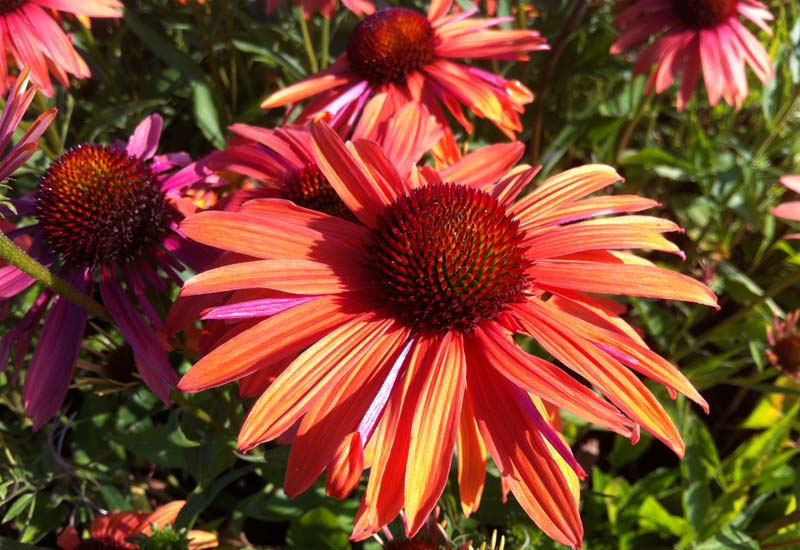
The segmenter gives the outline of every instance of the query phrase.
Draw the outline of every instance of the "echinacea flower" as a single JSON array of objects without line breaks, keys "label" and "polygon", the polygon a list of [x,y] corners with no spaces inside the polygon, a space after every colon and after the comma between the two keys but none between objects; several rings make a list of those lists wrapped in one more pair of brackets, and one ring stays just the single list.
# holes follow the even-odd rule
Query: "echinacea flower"
[{"label": "echinacea flower", "polygon": [[[444,127],[448,125],[444,108],[469,132],[472,128],[460,105],[465,105],[478,116],[489,119],[511,139],[522,129],[518,114],[534,99],[531,92],[518,81],[509,80],[480,69],[453,62],[450,58],[526,60],[528,51],[548,49],[544,39],[534,30],[500,30],[490,28],[513,18],[472,18],[477,8],[461,13],[448,14],[453,0],[433,0],[426,15],[407,8],[391,7],[378,11],[362,20],[350,36],[346,51],[327,69],[303,81],[275,92],[262,102],[262,108],[272,108],[314,98],[302,111],[296,120],[299,125],[320,117],[327,117],[332,126],[346,133],[355,123],[368,99],[378,93],[386,93],[396,109],[412,100],[424,104]],[[440,156],[450,156],[457,147],[448,126]]]},{"label": "echinacea flower", "polygon": [[[121,141],[112,146],[89,144],[74,147],[55,160],[43,176],[34,196],[13,202],[20,216],[35,217],[37,222],[6,233],[10,236],[27,235],[33,240],[29,252],[35,259],[57,272],[80,290],[90,294],[97,285],[104,303],[123,336],[133,348],[137,369],[146,383],[160,399],[169,403],[169,392],[178,379],[168,359],[164,345],[156,330],[164,325],[148,296],[148,290],[165,293],[170,281],[180,283],[179,273],[186,265],[198,270],[210,259],[209,252],[184,238],[176,226],[183,217],[179,189],[168,171],[177,165],[189,164],[186,154],[155,156],[162,128],[161,116],[152,115],[139,124],[127,144]],[[15,364],[19,368],[41,319],[45,320],[25,378],[23,396],[26,410],[37,430],[57,412],[67,393],[83,338],[87,315],[80,307],[44,289],[18,325],[0,339],[0,363],[5,364],[13,347],[17,348]],[[3,297],[8,300],[34,283],[32,278],[8,265],[0,273],[13,282],[12,290],[3,289]]]},{"label": "echinacea flower", "polygon": [[[502,169],[476,153],[441,171],[421,166],[404,178],[376,145],[364,140],[345,144],[331,127],[319,122],[311,129],[315,163],[359,223],[302,208],[283,199],[258,199],[244,203],[237,212],[204,212],[187,218],[180,227],[191,239],[254,259],[201,272],[186,282],[182,294],[193,295],[252,289],[278,290],[295,298],[277,301],[271,317],[247,320],[245,327],[196,363],[178,384],[183,391],[201,391],[260,372],[273,374],[274,380],[252,406],[237,441],[243,451],[296,429],[283,490],[292,497],[307,489],[327,467],[327,493],[342,497],[356,486],[364,469],[370,467],[368,486],[351,535],[357,540],[370,536],[404,510],[411,537],[423,526],[445,486],[456,448],[463,510],[477,510],[484,482],[487,449],[497,464],[505,484],[536,523],[553,539],[577,547],[581,542],[577,476],[584,474],[548,417],[547,402],[633,439],[641,425],[681,455],[685,446],[669,415],[632,370],[655,380],[706,407],[706,403],[680,371],[658,355],[596,293],[688,300],[715,306],[715,297],[706,286],[624,251],[639,248],[681,253],[662,233],[679,229],[669,221],[647,216],[605,217],[611,214],[638,212],[657,203],[631,195],[587,197],[621,179],[610,166],[582,166],[549,178],[524,198],[516,199],[538,171],[526,165]],[[519,333],[534,337],[545,350],[600,391],[608,401],[554,364],[525,352],[512,338]],[[491,154],[522,157],[523,144],[497,144]]]},{"label": "echinacea flower", "polygon": [[767,355],[770,362],[788,376],[800,383],[800,334],[798,334],[798,321],[800,317],[800,309],[786,315],[786,319],[782,321],[776,317],[772,325],[768,325],[766,331],[767,340],[771,347],[767,349]]},{"label": "echinacea flower", "polygon": [[117,18],[122,16],[122,4],[117,0],[1,0],[0,5],[0,93],[4,92],[8,73],[7,56],[8,51],[18,67],[29,67],[34,85],[48,96],[52,96],[54,92],[50,78],[50,73],[65,86],[69,86],[69,75],[84,79],[92,75],[89,67],[73,46],[71,40],[51,14],[49,10],[54,9],[80,16]]},{"label": "echinacea flower", "polygon": [[[791,201],[779,205],[771,210],[771,214],[778,217],[791,221],[800,221],[800,201]],[[789,189],[800,194],[800,175],[787,175],[780,178],[780,183]],[[787,239],[795,239],[800,238],[800,233],[793,233],[783,236]]]},{"label": "echinacea flower", "polygon": [[[140,546],[128,540],[141,535],[152,536],[154,526],[157,531],[173,526],[179,513],[185,504],[185,501],[173,501],[160,507],[150,514],[138,511],[114,511],[97,517],[91,522],[89,539],[82,540],[74,526],[68,526],[58,537],[59,547],[63,550],[88,550],[92,549],[113,550],[136,550]],[[189,550],[202,550],[219,546],[217,536],[209,532],[198,530],[190,530],[186,535]]]},{"label": "echinacea flower", "polygon": [[[318,11],[324,17],[330,19],[336,14],[338,0],[293,0],[293,4],[302,6],[303,12],[306,19],[310,19],[314,12]],[[375,4],[370,0],[342,0],[342,2],[350,11],[359,16],[372,14],[375,10]],[[283,0],[266,0],[266,13],[272,13],[279,5],[283,4]]]},{"label": "echinacea flower", "polygon": [[624,0],[618,3],[622,9],[614,21],[621,34],[611,47],[611,53],[616,54],[648,42],[652,36],[658,36],[638,57],[634,70],[638,75],[647,72],[652,65],[656,65],[648,81],[647,90],[661,93],[671,86],[680,74],[681,83],[677,103],[678,110],[683,110],[693,94],[702,73],[710,105],[716,105],[720,98],[739,109],[748,93],[748,83],[744,65],[749,65],[762,82],[767,83],[774,73],[767,51],[749,30],[742,24],[740,17],[744,17],[771,35],[768,23],[773,17],[764,4],[755,0]]}]

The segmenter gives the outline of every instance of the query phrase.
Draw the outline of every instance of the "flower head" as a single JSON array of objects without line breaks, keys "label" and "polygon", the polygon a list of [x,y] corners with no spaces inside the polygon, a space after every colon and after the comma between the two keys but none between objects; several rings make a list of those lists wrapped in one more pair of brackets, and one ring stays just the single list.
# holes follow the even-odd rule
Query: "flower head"
[{"label": "flower head", "polygon": [[800,309],[788,314],[785,320],[775,319],[772,325],[767,326],[766,333],[768,342],[771,346],[767,351],[767,355],[771,363],[800,384],[800,334],[798,334],[797,325],[800,318]]},{"label": "flower head", "polygon": [[[583,535],[577,505],[577,477],[584,474],[551,421],[548,406],[555,405],[634,439],[641,425],[681,455],[685,447],[671,419],[631,368],[706,406],[704,400],[675,367],[649,349],[600,294],[618,293],[716,304],[714,296],[704,285],[621,250],[640,248],[680,253],[661,233],[679,229],[671,222],[648,216],[602,217],[644,210],[656,204],[636,196],[587,196],[620,180],[613,168],[597,165],[582,167],[551,177],[524,198],[514,200],[538,172],[529,166],[507,167],[521,158],[524,146],[514,143],[477,151],[447,169],[413,168],[406,177],[368,140],[345,144],[331,128],[320,122],[311,129],[314,158],[321,171],[359,223],[305,209],[279,198],[248,201],[236,212],[204,212],[188,218],[180,227],[194,240],[254,259],[209,270],[186,281],[185,296],[261,288],[284,293],[294,299],[276,300],[271,317],[251,320],[194,366],[178,384],[184,391],[199,391],[260,372],[275,377],[249,413],[239,437],[239,447],[246,450],[295,428],[284,490],[291,496],[306,490],[326,467],[328,493],[341,497],[354,488],[366,466],[372,470],[352,536],[360,540],[377,531],[404,509],[410,537],[422,527],[444,489],[454,451],[457,447],[462,506],[467,513],[478,508],[489,451],[508,486],[532,518],[555,540],[578,546]],[[516,333],[531,335],[564,366],[592,384],[608,401],[554,364],[525,352],[512,338]]]},{"label": "flower head", "polygon": [[0,34],[0,91],[4,93],[8,74],[7,51],[18,67],[29,66],[34,84],[48,96],[52,96],[54,92],[49,74],[51,73],[65,86],[69,86],[68,74],[82,79],[91,76],[90,68],[72,45],[71,40],[51,14],[49,10],[53,9],[88,17],[122,17],[122,4],[117,0],[60,0],[56,2],[49,0],[0,0],[0,27],[5,31]]},{"label": "flower head", "polygon": [[[190,163],[186,154],[155,155],[162,128],[162,117],[153,114],[139,125],[127,143],[119,142],[112,146],[85,144],[69,150],[51,164],[34,195],[14,202],[20,215],[36,217],[36,223],[15,229],[9,235],[27,235],[32,241],[29,253],[40,262],[58,272],[81,291],[92,293],[96,283],[106,308],[133,349],[137,368],[144,381],[165,402],[169,402],[169,392],[178,380],[167,358],[165,346],[157,332],[164,324],[147,295],[148,288],[164,293],[170,281],[179,282],[178,272],[188,265],[197,270],[210,260],[209,252],[186,240],[176,228],[186,208],[178,192],[182,186],[177,175],[170,177],[170,169]],[[25,406],[37,429],[52,417],[60,407],[72,378],[84,333],[87,312],[45,289],[18,326],[0,339],[0,361],[4,366],[12,348],[16,347],[16,363],[19,367],[39,323],[44,318],[43,328],[29,366],[23,390]],[[9,282],[1,297],[8,300],[33,284],[33,279],[10,265],[2,269]]]},{"label": "flower head", "polygon": [[[771,215],[791,221],[800,221],[800,202],[796,201],[791,201],[779,205],[771,210]],[[781,184],[796,193],[800,193],[800,175],[787,175],[780,178]],[[800,238],[800,233],[793,233],[785,236],[784,238],[791,239],[795,239]]]},{"label": "flower head", "polygon": [[[90,527],[90,535],[88,539],[81,540],[76,529],[69,525],[58,538],[59,547],[63,550],[136,550],[140,546],[129,540],[142,535],[151,536],[154,528],[160,530],[171,527],[175,522],[180,511],[184,507],[185,501],[173,501],[160,507],[150,514],[138,511],[113,511],[95,518]],[[204,531],[192,530],[186,534],[189,550],[202,550],[218,547],[217,535]]]},{"label": "flower head", "polygon": [[756,0],[624,0],[619,2],[622,8],[615,21],[622,34],[611,48],[611,53],[618,53],[645,43],[655,34],[659,37],[640,54],[634,69],[636,73],[643,74],[655,64],[646,89],[660,93],[669,88],[680,74],[681,82],[677,105],[681,111],[692,97],[702,72],[710,105],[716,105],[720,98],[739,109],[748,93],[748,85],[744,66],[748,65],[765,84],[772,76],[773,72],[768,53],[748,29],[741,24],[740,16],[747,18],[769,34],[767,22],[773,19],[766,6]]},{"label": "flower head", "polygon": [[510,81],[477,68],[453,62],[447,58],[504,59],[528,60],[527,52],[547,48],[544,40],[536,31],[490,29],[512,18],[470,18],[477,12],[477,8],[461,13],[448,14],[453,0],[437,0],[431,3],[427,15],[403,7],[392,7],[381,10],[363,19],[350,36],[346,50],[330,68],[306,80],[275,92],[262,103],[262,108],[271,108],[315,97],[299,114],[297,122],[301,124],[325,116],[335,128],[347,130],[354,125],[368,99],[383,92],[396,109],[412,100],[421,103],[447,128],[439,155],[450,159],[458,151],[452,133],[447,126],[444,106],[468,132],[473,128],[459,105],[465,105],[478,116],[487,118],[511,138],[522,129],[518,115],[533,98],[529,90],[517,81]]}]

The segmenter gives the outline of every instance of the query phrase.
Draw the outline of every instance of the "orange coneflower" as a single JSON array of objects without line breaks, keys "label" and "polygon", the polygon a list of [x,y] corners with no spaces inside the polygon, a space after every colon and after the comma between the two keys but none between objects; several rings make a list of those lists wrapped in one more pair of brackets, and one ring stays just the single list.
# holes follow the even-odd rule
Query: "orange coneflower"
[{"label": "orange coneflower", "polygon": [[774,19],[765,5],[755,0],[617,0],[623,9],[614,22],[621,31],[621,37],[611,46],[611,53],[618,53],[646,42],[656,35],[660,35],[638,58],[635,68],[636,73],[646,73],[654,63],[655,68],[648,82],[648,89],[660,93],[669,88],[681,73],[681,80],[677,106],[681,111],[692,97],[702,72],[710,104],[714,105],[722,98],[729,104],[740,108],[749,91],[744,64],[748,65],[765,84],[772,77],[773,71],[767,51],[741,22],[740,17],[747,18],[766,32],[770,33],[767,22]]},{"label": "orange coneflower", "polygon": [[[152,536],[154,525],[156,529],[162,530],[174,524],[180,511],[184,507],[185,501],[173,501],[160,507],[150,514],[139,511],[115,511],[96,517],[90,527],[90,539],[81,540],[74,526],[68,526],[58,538],[59,547],[63,550],[135,550],[140,547],[129,539],[142,535]],[[191,530],[186,535],[189,550],[202,550],[219,546],[217,536],[209,532],[198,530]]]},{"label": "orange coneflower", "polygon": [[[331,67],[308,79],[275,92],[262,103],[262,108],[271,108],[297,102],[315,96],[299,115],[297,122],[301,124],[321,116],[328,117],[333,127],[346,129],[353,126],[368,99],[377,93],[388,93],[390,103],[400,106],[411,101],[419,101],[446,126],[445,107],[468,132],[473,128],[460,107],[464,104],[477,115],[489,119],[511,139],[522,129],[518,115],[533,98],[531,92],[519,82],[506,79],[477,68],[453,62],[447,58],[459,58],[525,60],[529,51],[548,49],[545,40],[534,30],[500,30],[490,28],[513,18],[471,18],[477,11],[477,7],[462,13],[449,13],[453,0],[433,0],[426,16],[408,8],[393,7],[380,10],[361,21],[350,36],[346,50]],[[446,155],[458,150],[451,133],[448,129],[440,155]]]},{"label": "orange coneflower", "polygon": [[[445,487],[454,450],[458,448],[461,503],[467,513],[477,508],[483,486],[487,449],[497,464],[505,483],[531,517],[552,538],[573,546],[581,544],[582,528],[578,513],[576,475],[584,474],[549,419],[545,401],[634,439],[641,425],[681,455],[685,446],[668,414],[630,368],[707,407],[705,402],[679,370],[649,349],[600,294],[617,293],[716,304],[715,297],[704,285],[624,251],[635,247],[681,253],[662,233],[679,229],[669,221],[647,216],[600,217],[640,211],[657,203],[633,195],[586,197],[622,179],[612,168],[600,165],[583,166],[552,177],[522,199],[514,200],[538,170],[525,165],[503,171],[476,152],[444,170],[416,168],[403,178],[374,143],[359,140],[346,145],[328,125],[319,122],[312,129],[315,162],[358,223],[302,208],[282,199],[259,199],[245,203],[238,212],[205,212],[187,219],[180,227],[194,240],[256,259],[213,269],[188,280],[182,293],[191,295],[247,289],[267,289],[293,295],[297,301],[264,320],[255,321],[200,360],[178,384],[184,391],[200,391],[260,372],[276,376],[249,413],[238,440],[244,451],[296,428],[284,489],[289,496],[303,492],[328,467],[328,493],[343,497],[355,486],[365,467],[371,467],[369,482],[352,537],[367,538],[405,509],[410,536],[421,528]],[[592,384],[608,401],[552,363],[529,354],[515,343],[514,334],[528,334],[567,368]],[[522,156],[523,145],[513,143],[497,146]]]},{"label": "orange coneflower", "polygon": [[33,83],[48,96],[52,96],[54,92],[49,74],[52,73],[64,86],[69,86],[68,74],[84,79],[92,75],[89,67],[73,46],[70,39],[64,32],[59,24],[48,11],[53,9],[88,17],[122,17],[122,4],[116,0],[0,0],[0,93],[5,91],[8,69],[6,51],[10,53],[18,67],[29,66]]},{"label": "orange coneflower", "polygon": [[[302,6],[303,12],[306,19],[310,19],[314,12],[318,11],[324,17],[330,19],[336,14],[338,4],[338,0],[294,0],[293,4]],[[375,9],[374,3],[370,0],[342,0],[342,4],[357,15],[370,14],[374,13]],[[283,4],[283,0],[267,0],[266,5],[266,13],[272,13],[279,5]]]}]

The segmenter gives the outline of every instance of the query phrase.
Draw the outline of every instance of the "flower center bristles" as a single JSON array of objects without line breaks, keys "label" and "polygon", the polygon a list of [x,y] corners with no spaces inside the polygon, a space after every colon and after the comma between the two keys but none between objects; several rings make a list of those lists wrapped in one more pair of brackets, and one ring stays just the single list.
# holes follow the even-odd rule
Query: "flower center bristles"
[{"label": "flower center bristles", "polygon": [[440,333],[452,330],[467,332],[481,322],[495,319],[508,304],[522,301],[529,284],[524,272],[530,263],[525,257],[517,221],[508,216],[495,198],[485,192],[459,184],[445,183],[417,188],[390,204],[379,218],[367,248],[371,255],[371,264],[386,304],[397,318],[417,333]]},{"label": "flower center bristles", "polygon": [[800,335],[788,336],[779,340],[773,347],[773,352],[777,358],[779,366],[787,373],[794,375],[800,374]]},{"label": "flower center bristles", "polygon": [[30,0],[0,0],[0,15],[12,12],[27,3]]},{"label": "flower center bristles", "polygon": [[352,214],[315,163],[309,163],[290,180],[283,184],[283,190],[285,198],[302,207],[328,214],[358,223],[357,218]]},{"label": "flower center bristles", "polygon": [[361,21],[350,36],[347,49],[347,54],[350,64],[354,71],[374,85],[379,85],[391,83],[400,84],[404,83],[408,74],[425,66],[433,57],[435,45],[435,37],[434,30],[425,16],[410,9],[395,7],[379,11]]},{"label": "flower center bristles", "polygon": [[89,144],[73,148],[54,161],[43,177],[36,194],[36,211],[44,239],[65,263],[85,267],[93,267],[133,258],[142,250],[143,246],[156,240],[166,227],[165,199],[154,174],[141,160],[115,148]]},{"label": "flower center bristles", "polygon": [[673,5],[680,18],[689,25],[698,28],[712,28],[727,20],[736,13],[736,8],[739,0],[672,0]]}]

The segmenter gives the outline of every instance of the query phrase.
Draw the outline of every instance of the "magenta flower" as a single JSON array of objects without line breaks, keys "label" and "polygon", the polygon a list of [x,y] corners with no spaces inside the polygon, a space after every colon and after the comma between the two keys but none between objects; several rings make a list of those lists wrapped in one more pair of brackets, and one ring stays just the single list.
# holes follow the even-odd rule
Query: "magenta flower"
[{"label": "magenta flower", "polygon": [[[169,280],[180,284],[178,273],[186,266],[199,270],[211,257],[209,251],[189,242],[176,227],[188,208],[179,193],[183,179],[180,172],[171,176],[171,168],[190,164],[189,156],[183,153],[155,156],[163,124],[160,115],[152,115],[139,124],[127,143],[117,142],[112,146],[86,144],[73,148],[54,161],[43,177],[35,195],[14,202],[21,216],[36,216],[37,223],[15,229],[8,236],[28,235],[32,241],[30,254],[86,293],[92,293],[97,288],[108,311],[133,350],[138,371],[145,382],[162,401],[169,402],[169,393],[178,377],[169,362],[159,331],[164,323],[148,298],[148,291],[167,292]],[[13,347],[16,352],[15,363],[19,367],[38,325],[45,320],[24,381],[23,396],[27,414],[32,417],[36,430],[53,417],[62,404],[75,369],[87,319],[87,312],[65,299],[44,289],[20,323],[0,340],[0,364],[5,364]],[[3,297],[7,299],[21,292],[35,281],[12,266],[0,269],[0,280],[6,280]]]}]

